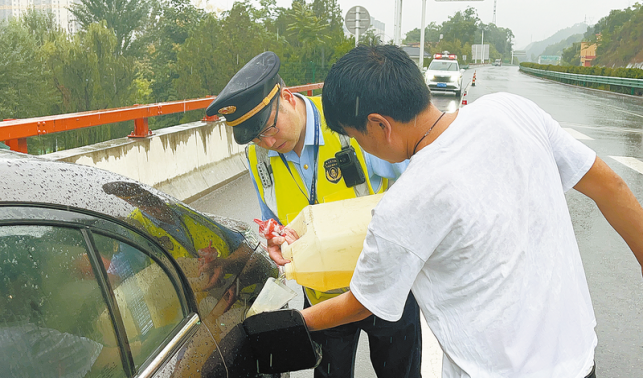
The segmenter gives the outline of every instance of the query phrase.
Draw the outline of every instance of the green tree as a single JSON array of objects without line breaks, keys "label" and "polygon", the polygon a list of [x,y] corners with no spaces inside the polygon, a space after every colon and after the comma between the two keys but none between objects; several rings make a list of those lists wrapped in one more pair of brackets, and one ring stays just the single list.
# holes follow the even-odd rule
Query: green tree
[{"label": "green tree", "polygon": [[[230,78],[229,74],[223,75],[219,72],[223,67],[223,61],[219,59],[214,59],[217,50],[217,46],[223,33],[221,22],[212,15],[208,15],[201,21],[200,28],[195,29],[177,54],[177,78],[173,80],[173,86],[179,98],[196,98],[219,93],[226,84],[226,80]],[[232,62],[228,61],[229,65],[233,66]]]},{"label": "green tree", "polygon": [[114,53],[119,55],[127,52],[135,36],[135,32],[141,29],[148,17],[150,9],[150,4],[148,0],[79,0],[79,2],[72,5],[69,9],[83,29],[87,30],[91,25],[105,20],[107,27],[113,29],[116,38],[115,49]]},{"label": "green tree", "polygon": [[[141,44],[144,48],[145,53],[139,61],[139,74],[137,81],[139,88],[146,87],[151,91],[149,99],[156,102],[174,101],[180,98],[177,94],[172,82],[178,78],[177,63],[177,55],[190,35],[198,28],[203,26],[202,22],[206,15],[204,11],[197,8],[187,0],[168,0],[160,3],[155,3],[152,12],[151,22],[146,25],[143,36],[135,42]],[[211,33],[217,33],[214,28]],[[155,123],[158,117],[152,119]],[[210,32],[204,29],[204,33]]]},{"label": "green tree", "polygon": [[469,7],[464,11],[458,11],[446,21],[442,24],[441,31],[444,41],[452,41],[459,40],[463,43],[467,43],[471,44],[475,43],[476,39],[475,37],[481,33],[478,30],[480,25],[480,21],[474,8]]},{"label": "green tree", "polygon": [[[490,49],[490,58],[493,59],[505,58],[506,59],[511,57],[512,43],[514,36],[513,32],[510,29],[498,27],[494,24],[490,24],[486,25],[481,23],[480,28],[485,30],[484,41],[492,46],[496,52],[492,57]],[[476,33],[476,39],[475,43],[480,43],[482,37],[480,29]]]},{"label": "green tree", "polygon": [[319,54],[319,60],[322,70],[326,70],[329,64],[333,63],[347,52],[342,47],[348,40],[344,33],[344,21],[342,15],[342,11],[337,0],[313,0],[311,5],[314,15],[318,17],[322,24],[328,24],[325,34],[329,37],[322,46]]},{"label": "green tree", "polygon": [[603,65],[621,67],[627,66],[629,63],[640,62],[643,58],[643,40],[640,35],[643,35],[643,5],[637,3],[633,6],[621,11],[612,11],[608,17],[601,19],[594,29],[595,35],[590,35],[587,41],[598,43],[596,54],[597,58],[591,63],[594,65]]},{"label": "green tree", "polygon": [[253,9],[253,18],[261,23],[265,26],[267,30],[274,32],[274,24],[277,14],[276,0],[258,0],[261,7],[260,9]]},{"label": "green tree", "polygon": [[27,118],[37,116],[47,115],[58,100],[55,92],[51,85],[51,73],[43,62],[39,53],[39,40],[33,35],[16,20],[0,23],[0,70],[0,119],[19,118]]},{"label": "green tree", "polygon": [[573,43],[581,42],[583,39],[583,34],[575,34],[560,42],[553,44],[549,46],[543,51],[542,55],[555,56],[562,56],[563,50],[573,45]]},{"label": "green tree", "polygon": [[[246,3],[235,3],[230,11],[225,13],[222,21],[211,15],[206,16],[192,32],[185,42],[177,52],[177,62],[176,66],[177,78],[173,80],[173,87],[179,98],[194,98],[217,94],[222,90],[233,75],[252,58],[263,51],[272,50],[282,57],[285,41],[266,31],[261,24],[252,19],[251,5]],[[197,112],[182,117],[179,121],[184,122],[195,120],[203,116],[202,112]]]},{"label": "green tree", "polygon": [[107,27],[106,21],[88,26],[86,30],[76,34],[70,43],[60,43],[52,49],[52,56],[54,75],[64,94],[68,98],[66,112],[72,112],[94,110],[129,105],[133,97],[134,91],[132,84],[135,76],[134,58],[116,55],[117,39],[112,30]]},{"label": "green tree", "polygon": [[329,25],[314,14],[312,7],[303,2],[293,2],[292,7],[292,22],[288,25],[287,30],[299,43],[300,49],[299,54],[303,62],[311,60],[316,52],[330,39],[327,33]]},{"label": "green tree", "polygon": [[[53,72],[54,81],[62,99],[62,111],[68,113],[118,107],[132,104],[136,94],[136,66],[133,58],[115,54],[117,40],[113,30],[108,28],[105,21],[87,26],[86,30],[79,32],[70,40],[65,39],[46,44],[44,47],[47,52],[49,64]],[[106,125],[54,134],[56,149],[66,149],[99,142],[127,135],[132,128],[132,124],[121,123],[114,125]]]},{"label": "green tree", "polygon": [[383,42],[380,37],[380,36],[375,34],[375,30],[373,29],[369,29],[362,35],[360,35],[360,39],[359,42],[360,44],[371,45],[379,45],[383,44]]},{"label": "green tree", "polygon": [[41,11],[30,8],[20,17],[20,23],[35,40],[38,46],[41,47],[47,43],[58,39],[67,37],[65,31],[59,27],[55,19],[55,15],[49,11]]},{"label": "green tree", "polygon": [[[441,27],[434,22],[431,22],[425,29],[425,42],[427,45],[431,43],[436,43],[440,41],[440,31]],[[420,42],[420,36],[421,38],[419,27],[408,32],[405,37],[403,43],[407,44]]]},{"label": "green tree", "polygon": [[561,64],[565,66],[580,66],[580,52],[581,42],[575,42],[569,47],[564,49],[562,53],[561,60]]}]

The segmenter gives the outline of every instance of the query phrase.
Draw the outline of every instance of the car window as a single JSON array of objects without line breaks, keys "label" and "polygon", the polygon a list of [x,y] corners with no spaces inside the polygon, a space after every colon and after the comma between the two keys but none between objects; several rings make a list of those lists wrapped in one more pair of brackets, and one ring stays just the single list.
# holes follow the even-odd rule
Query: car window
[{"label": "car window", "polygon": [[450,71],[458,71],[459,69],[458,63],[454,61],[434,60],[430,63],[429,68],[429,70]]},{"label": "car window", "polygon": [[[94,242],[103,259],[123,321],[135,365],[138,370],[172,332],[183,319],[184,312],[175,287],[163,269],[146,254],[137,248],[125,242],[94,233]],[[105,311],[101,316],[106,318],[110,315]]]},{"label": "car window", "polygon": [[92,268],[88,255],[89,250],[82,234],[78,229],[61,227],[30,226],[0,226],[0,364],[3,376],[16,377],[102,377],[117,378],[126,376],[122,364],[119,350],[110,318],[103,319],[102,314],[108,310]]}]

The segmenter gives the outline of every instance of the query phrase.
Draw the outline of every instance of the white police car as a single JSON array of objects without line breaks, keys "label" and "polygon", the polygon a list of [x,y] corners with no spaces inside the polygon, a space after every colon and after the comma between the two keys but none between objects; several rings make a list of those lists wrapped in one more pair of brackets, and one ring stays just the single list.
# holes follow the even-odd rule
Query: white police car
[{"label": "white police car", "polygon": [[461,70],[456,55],[444,52],[440,54],[434,54],[434,58],[431,62],[425,74],[425,80],[427,84],[432,91],[449,91],[454,92],[457,96],[461,96],[462,86],[462,79],[464,70]]}]

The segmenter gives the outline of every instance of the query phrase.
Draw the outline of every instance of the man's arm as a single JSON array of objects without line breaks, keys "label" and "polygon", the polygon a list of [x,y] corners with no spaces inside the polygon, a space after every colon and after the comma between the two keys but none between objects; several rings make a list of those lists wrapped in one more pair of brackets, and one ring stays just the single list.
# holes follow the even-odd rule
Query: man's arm
[{"label": "man's arm", "polygon": [[324,301],[311,307],[301,310],[307,326],[310,331],[316,331],[335,327],[341,325],[351,323],[362,320],[373,314],[361,304],[353,295],[350,291],[338,296]]},{"label": "man's arm", "polygon": [[603,161],[597,157],[593,165],[585,175],[573,188],[594,200],[600,210],[611,225],[621,236],[626,242],[638,260],[639,264],[643,267],[643,209],[634,195],[623,180]]}]

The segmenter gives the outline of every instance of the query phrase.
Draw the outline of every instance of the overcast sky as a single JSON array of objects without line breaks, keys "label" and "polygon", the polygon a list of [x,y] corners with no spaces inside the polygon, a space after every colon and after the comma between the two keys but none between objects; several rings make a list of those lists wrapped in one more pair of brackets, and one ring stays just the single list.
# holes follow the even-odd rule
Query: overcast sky
[{"label": "overcast sky", "polygon": [[[623,9],[632,5],[637,1],[629,0],[497,0],[496,19],[497,26],[511,29],[515,35],[514,49],[522,49],[532,41],[536,42],[547,38],[559,30],[586,20],[588,24],[594,24],[601,18],[608,15],[611,9]],[[470,6],[476,8],[480,19],[485,23],[492,23],[494,0],[472,1],[443,1],[427,0],[426,11],[426,23],[434,21],[440,25],[458,10],[463,10]],[[387,39],[393,39],[395,4],[394,0],[338,0],[344,16],[351,7],[359,5],[365,7],[374,18],[385,23]],[[422,0],[403,0],[402,35],[412,29],[420,27],[421,19]],[[196,0],[204,3],[207,1],[209,8],[225,10],[232,6],[234,0]],[[292,0],[277,0],[277,5],[281,7],[290,7]]]}]

